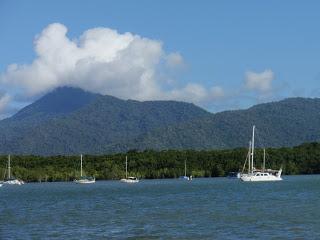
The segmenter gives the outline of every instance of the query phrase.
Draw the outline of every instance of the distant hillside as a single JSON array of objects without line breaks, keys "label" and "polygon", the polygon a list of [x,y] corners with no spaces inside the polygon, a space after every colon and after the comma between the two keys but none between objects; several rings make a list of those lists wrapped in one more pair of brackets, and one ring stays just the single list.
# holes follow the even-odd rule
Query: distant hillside
[{"label": "distant hillside", "polygon": [[256,105],[246,110],[229,111],[212,114],[192,104],[174,101],[150,101],[142,102],[130,100],[125,101],[114,97],[95,94],[72,88],[58,88],[20,111],[9,119],[0,121],[0,154],[29,154],[50,155],[87,153],[98,154],[127,151],[131,149],[143,150],[148,149],[220,149],[247,146],[251,135],[251,128],[254,123],[257,127],[257,146],[263,146],[276,147],[297,145],[304,142],[320,141],[320,99],[292,98],[277,102]]},{"label": "distant hillside", "polygon": [[100,95],[87,92],[80,89],[68,87],[59,88],[49,93],[32,104],[24,108],[17,113],[8,120],[11,121],[28,121],[32,122],[36,121],[41,121],[52,118],[68,114],[75,111],[88,104],[94,100]]},{"label": "distant hillside", "polygon": [[251,136],[252,126],[256,125],[257,128],[256,141],[257,146],[274,147],[294,146],[305,142],[320,141],[320,99],[298,98],[289,98],[281,101],[256,105],[246,110],[228,111],[219,113],[200,119],[196,119],[185,123],[168,126],[160,130],[154,130],[143,136],[139,140],[141,148],[170,149],[170,148],[181,149],[207,149],[232,148],[236,147],[247,146]]},{"label": "distant hillside", "polygon": [[173,101],[151,101],[141,102],[129,100],[127,101],[121,100],[114,97],[88,93],[79,89],[69,88],[60,88],[46,95],[34,103],[28,106],[9,119],[4,120],[0,122],[0,153],[37,154],[46,155],[88,153],[101,154],[101,153],[118,151],[119,147],[114,147],[115,143],[121,146],[131,141],[141,135],[145,134],[153,129],[160,128],[173,124],[186,122],[198,118],[209,116],[211,114],[193,104]]}]

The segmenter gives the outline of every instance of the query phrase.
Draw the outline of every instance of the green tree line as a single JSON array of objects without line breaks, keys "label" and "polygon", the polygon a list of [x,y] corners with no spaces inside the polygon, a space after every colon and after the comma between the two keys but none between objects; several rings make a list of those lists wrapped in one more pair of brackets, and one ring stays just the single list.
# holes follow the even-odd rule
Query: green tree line
[{"label": "green tree line", "polygon": [[[187,160],[187,175],[191,175],[195,177],[216,177],[225,176],[230,172],[241,170],[245,160],[248,150],[244,148],[235,148],[237,149],[223,150],[200,151],[192,150],[174,150],[158,151],[148,150],[141,152],[133,150],[126,153],[121,153],[109,155],[84,155],[83,168],[84,173],[89,176],[95,176],[97,180],[119,179],[125,177],[125,156],[128,155],[128,174],[143,179],[168,178],[176,178],[184,174],[184,161]],[[28,182],[47,181],[71,181],[80,176],[80,156],[25,156],[11,155],[11,164],[12,174],[16,177]],[[320,173],[320,143],[308,143],[292,148],[270,148],[266,149],[267,155],[266,167],[274,169],[283,168],[284,174],[316,174]],[[7,156],[0,156],[0,177],[4,178],[7,171]],[[261,166],[263,157],[263,149],[256,149],[255,154],[255,164],[258,169]]]}]

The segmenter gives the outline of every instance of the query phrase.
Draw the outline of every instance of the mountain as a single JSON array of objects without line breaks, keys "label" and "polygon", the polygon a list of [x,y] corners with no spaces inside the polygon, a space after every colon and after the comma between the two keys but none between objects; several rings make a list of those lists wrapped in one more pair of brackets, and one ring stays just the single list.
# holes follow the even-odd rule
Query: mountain
[{"label": "mountain", "polygon": [[11,116],[10,121],[26,121],[30,122],[39,121],[43,121],[51,118],[60,116],[68,114],[75,111],[88,104],[94,100],[100,95],[87,92],[77,88],[64,87],[62,88],[58,88],[51,92],[32,104],[24,108],[12,117]]},{"label": "mountain", "polygon": [[297,145],[304,142],[320,141],[320,99],[298,98],[292,98],[270,103],[260,104],[245,110],[229,111],[213,114],[206,111],[192,104],[174,101],[148,101],[142,102],[130,100],[123,100],[110,96],[95,94],[78,89],[65,87],[54,90],[20,111],[10,118],[0,121],[0,153],[49,155],[89,153],[98,154],[127,151],[131,149],[143,150],[148,149],[221,149],[247,146],[251,135],[251,128],[254,123],[257,127],[257,135],[256,140],[257,146],[263,146],[276,147]]},{"label": "mountain", "polygon": [[185,123],[168,126],[160,130],[155,130],[151,131],[139,140],[141,149],[147,148],[166,149],[174,148],[177,149],[208,149],[217,148],[221,149],[247,146],[252,134],[252,126],[256,124],[256,146],[261,147],[277,147],[294,146],[306,142],[320,141],[320,99],[300,98],[289,98],[282,101],[262,104],[257,105],[245,110],[227,111],[214,114],[208,117],[196,119]]},{"label": "mountain", "polygon": [[46,155],[67,154],[90,153],[99,154],[107,152],[113,152],[121,150],[128,142],[132,141],[139,136],[145,134],[153,129],[160,128],[173,124],[186,122],[196,118],[210,116],[211,114],[204,110],[192,104],[188,103],[172,101],[148,101],[142,102],[130,100],[125,101],[114,97],[95,94],[72,88],[59,88],[26,107],[10,118],[0,122],[0,153],[35,154]]}]

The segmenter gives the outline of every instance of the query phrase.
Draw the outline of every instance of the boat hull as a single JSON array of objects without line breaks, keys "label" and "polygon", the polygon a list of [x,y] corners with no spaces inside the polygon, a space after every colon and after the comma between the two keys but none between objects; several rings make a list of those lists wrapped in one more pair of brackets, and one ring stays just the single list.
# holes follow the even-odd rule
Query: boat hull
[{"label": "boat hull", "polygon": [[244,175],[240,177],[240,181],[241,180],[245,182],[266,182],[279,181],[284,180],[279,176],[273,176],[275,175],[267,176],[254,176],[248,175]]},{"label": "boat hull", "polygon": [[137,183],[140,181],[137,179],[121,179],[120,182],[127,183]]},{"label": "boat hull", "polygon": [[184,180],[188,181],[192,180],[192,177],[184,176],[179,177],[180,180]]},{"label": "boat hull", "polygon": [[12,179],[14,180],[8,180],[3,182],[3,184],[12,185],[23,185],[24,183],[24,181],[16,179]]},{"label": "boat hull", "polygon": [[75,183],[78,184],[91,184],[95,183],[95,180],[91,180],[82,179],[78,180],[74,180]]}]

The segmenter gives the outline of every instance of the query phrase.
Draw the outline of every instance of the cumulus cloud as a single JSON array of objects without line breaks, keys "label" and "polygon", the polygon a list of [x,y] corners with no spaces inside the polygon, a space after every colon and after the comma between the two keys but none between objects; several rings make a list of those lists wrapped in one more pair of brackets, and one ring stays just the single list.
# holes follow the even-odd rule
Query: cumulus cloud
[{"label": "cumulus cloud", "polygon": [[120,34],[113,30],[105,28],[97,28],[88,30],[81,35],[80,38],[72,41],[66,36],[67,28],[61,24],[56,23],[50,25],[42,31],[35,41],[35,50],[38,57],[29,65],[18,65],[14,64],[9,66],[6,73],[2,78],[2,82],[22,88],[27,94],[32,95],[42,93],[60,86],[70,86],[79,87],[89,91],[105,94],[112,94],[124,98],[129,97],[129,92],[132,97],[138,99],[148,98],[149,94],[156,94],[157,90],[156,82],[154,76],[155,67],[164,53],[160,42],[143,38],[139,36],[128,33]]},{"label": "cumulus cloud", "polygon": [[272,82],[274,79],[274,74],[272,70],[265,70],[264,72],[258,73],[250,71],[247,71],[245,75],[245,87],[250,90],[255,90],[262,93],[270,92],[272,89]]},{"label": "cumulus cloud", "polygon": [[115,30],[107,28],[94,28],[86,31],[76,39],[70,39],[67,35],[67,28],[63,24],[55,23],[49,25],[35,38],[34,45],[36,56],[32,63],[20,65],[14,64],[9,65],[6,71],[0,77],[1,84],[10,88],[19,89],[27,98],[41,95],[57,87],[64,86],[78,87],[91,92],[112,95],[124,99],[147,100],[172,99],[190,101],[198,103],[223,96],[223,90],[217,86],[208,90],[201,85],[190,83],[178,89],[173,89],[165,85],[167,82],[163,80],[163,73],[158,73],[166,67],[172,68],[183,65],[183,57],[178,53],[166,53],[160,41],[146,38],[130,33],[120,33]]},{"label": "cumulus cloud", "polygon": [[11,99],[11,97],[7,94],[2,94],[4,95],[0,96],[0,112],[4,112],[6,109]]}]

